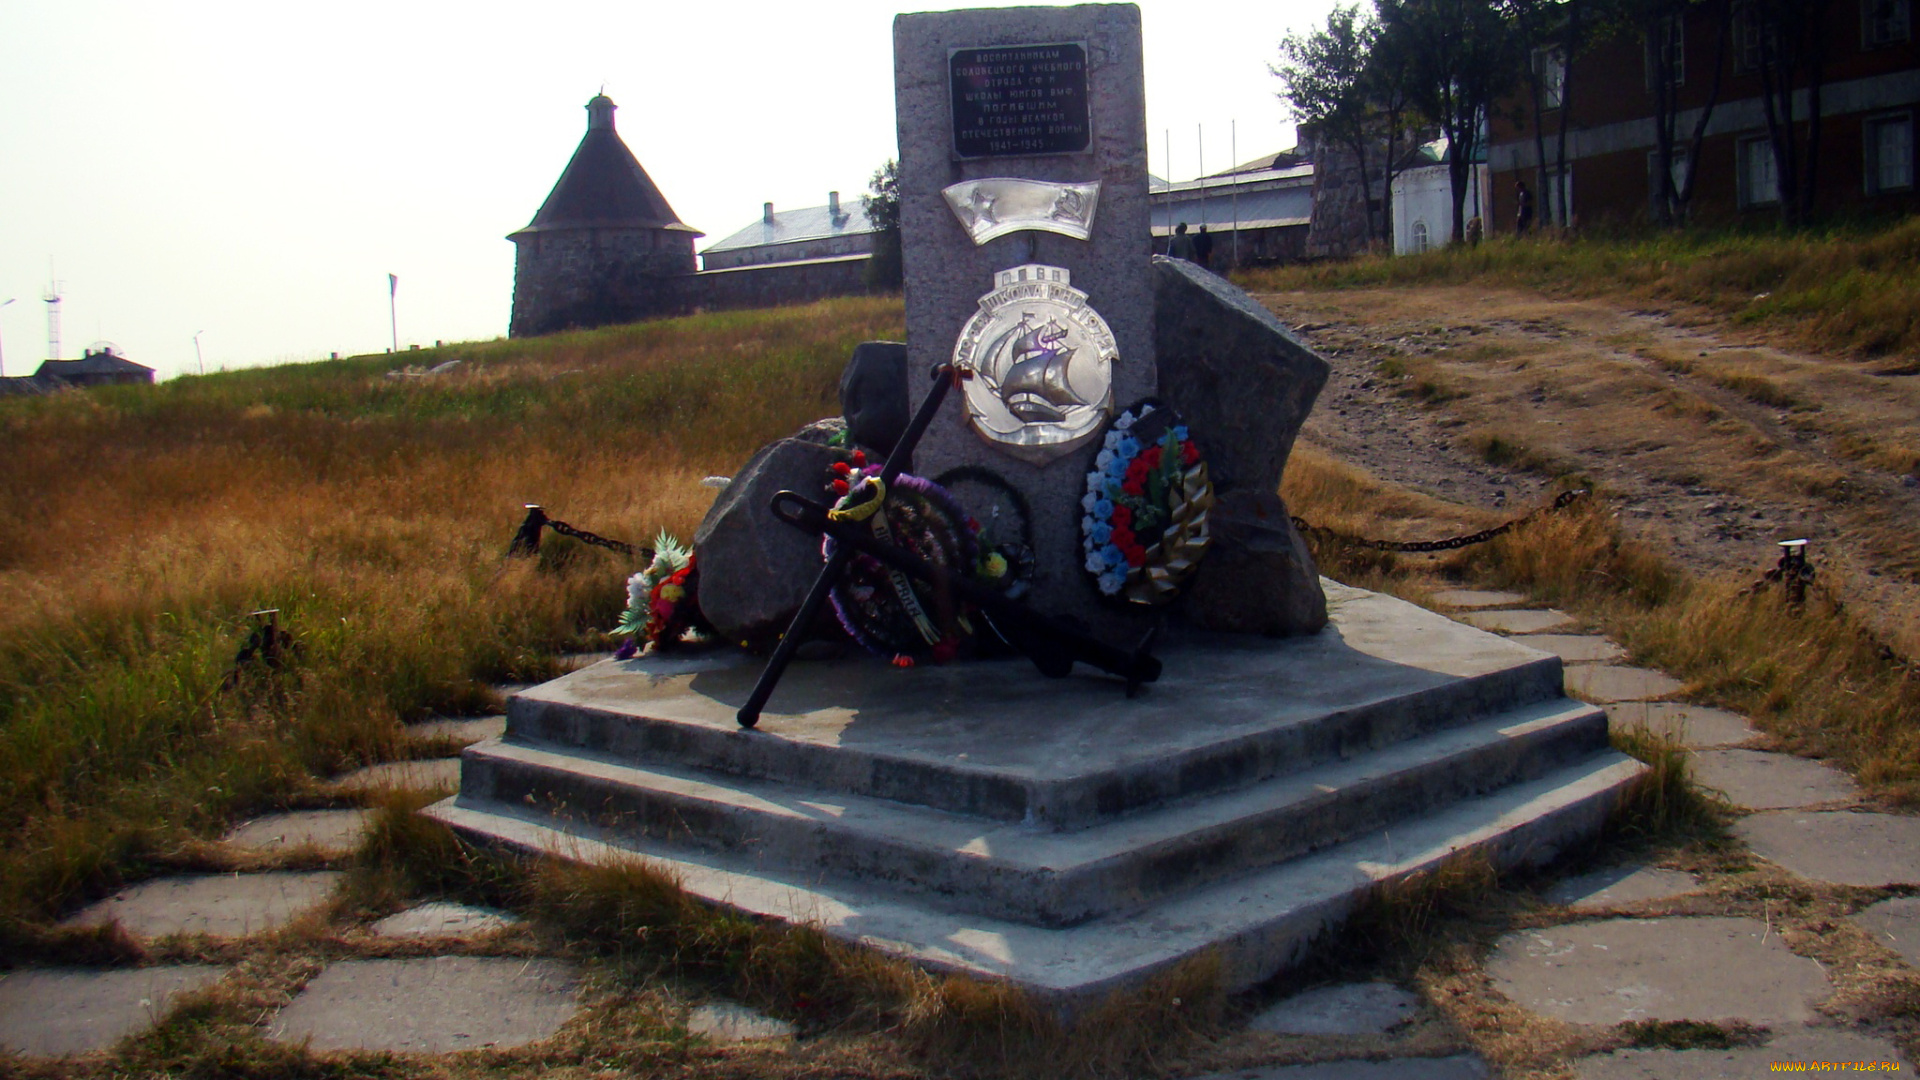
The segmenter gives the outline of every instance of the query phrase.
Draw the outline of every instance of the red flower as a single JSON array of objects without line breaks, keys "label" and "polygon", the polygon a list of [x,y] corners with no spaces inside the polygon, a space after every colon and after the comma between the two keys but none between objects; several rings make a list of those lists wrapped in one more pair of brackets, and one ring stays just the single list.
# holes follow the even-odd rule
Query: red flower
[{"label": "red flower", "polygon": [[1111,518],[1111,524],[1116,531],[1129,528],[1132,520],[1131,509],[1123,504],[1115,503]]},{"label": "red flower", "polygon": [[1159,443],[1144,450],[1137,460],[1145,462],[1145,468],[1150,471],[1158,468],[1162,460],[1163,447]]},{"label": "red flower", "polygon": [[839,476],[844,477],[850,474],[851,470],[851,466],[845,461],[832,463],[831,471]]},{"label": "red flower", "polygon": [[863,451],[855,449],[852,454],[852,461],[855,466],[864,467],[867,463],[867,459]]},{"label": "red flower", "polygon": [[1117,525],[1112,530],[1110,541],[1123,552],[1127,551],[1129,547],[1135,545],[1136,539],[1135,535],[1129,527]]},{"label": "red flower", "polygon": [[1123,480],[1123,490],[1137,494],[1144,489],[1145,481],[1150,469],[1143,457],[1136,457],[1133,462],[1129,464]]},{"label": "red flower", "polygon": [[834,492],[841,495],[847,494],[851,487],[846,479],[836,479],[831,482],[831,487]]}]

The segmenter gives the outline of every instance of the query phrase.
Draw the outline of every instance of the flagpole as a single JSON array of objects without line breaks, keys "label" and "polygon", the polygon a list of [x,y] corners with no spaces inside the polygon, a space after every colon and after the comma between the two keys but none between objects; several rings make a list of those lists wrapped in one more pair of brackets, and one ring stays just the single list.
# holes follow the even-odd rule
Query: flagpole
[{"label": "flagpole", "polygon": [[[1239,224],[1237,212],[1238,180],[1236,172],[1231,191],[1231,203],[1234,222],[1233,226],[1231,264],[1232,268],[1238,269],[1238,234]],[[1230,168],[1237,169],[1239,162],[1237,151],[1237,117],[1230,124]]]},{"label": "flagpole", "polygon": [[392,351],[396,356],[398,352],[397,331],[397,276],[389,272],[390,294],[390,320],[392,335]]}]

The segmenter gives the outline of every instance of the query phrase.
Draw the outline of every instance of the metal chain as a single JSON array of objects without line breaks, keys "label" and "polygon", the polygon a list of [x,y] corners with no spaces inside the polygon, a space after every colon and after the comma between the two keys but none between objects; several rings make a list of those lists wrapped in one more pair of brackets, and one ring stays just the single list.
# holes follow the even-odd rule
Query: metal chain
[{"label": "metal chain", "polygon": [[549,519],[546,524],[553,531],[587,543],[630,555],[636,554],[638,549],[627,543],[602,537],[590,532],[576,528],[562,521]]},{"label": "metal chain", "polygon": [[1370,539],[1311,524],[1298,516],[1291,517],[1294,526],[1303,533],[1326,536],[1354,545],[1376,550],[1400,552],[1432,552],[1454,550],[1490,541],[1545,514],[1563,510],[1589,493],[1586,489],[1573,489],[1559,494],[1552,503],[1506,523],[1473,533],[1440,540],[1424,541],[1394,541]]},{"label": "metal chain", "polygon": [[627,543],[603,537],[548,517],[541,506],[528,504],[526,517],[517,530],[508,552],[508,556],[526,556],[538,553],[541,530],[545,528],[586,543],[629,555],[642,555],[650,560],[653,554],[651,550],[637,548]]}]

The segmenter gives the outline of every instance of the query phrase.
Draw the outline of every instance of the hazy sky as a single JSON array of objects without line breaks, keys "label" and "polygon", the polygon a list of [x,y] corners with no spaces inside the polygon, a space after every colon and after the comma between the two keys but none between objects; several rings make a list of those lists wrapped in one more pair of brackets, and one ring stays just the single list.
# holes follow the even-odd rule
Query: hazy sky
[{"label": "hazy sky", "polygon": [[[822,3],[656,2],[430,3],[338,0],[322,5],[0,0],[0,301],[0,342],[6,375],[29,374],[45,355],[49,257],[63,286],[63,356],[104,338],[165,376],[194,370],[196,330],[208,370],[381,350],[389,344],[387,273],[397,273],[400,346],[503,336],[511,303],[513,246],[503,237],[532,218],[585,129],[584,103],[605,83],[623,137],[682,218],[714,242],[754,220],[766,200],[781,208],[822,205],[830,189],[857,198],[877,164],[895,153],[890,21],[897,11],[983,5],[902,0],[828,0]],[[1332,0],[1147,0],[1143,3],[1151,169],[1179,180],[1198,175],[1196,125],[1203,125],[1207,171],[1227,166],[1234,121],[1242,160],[1293,143],[1268,65],[1285,33],[1323,21]]]}]

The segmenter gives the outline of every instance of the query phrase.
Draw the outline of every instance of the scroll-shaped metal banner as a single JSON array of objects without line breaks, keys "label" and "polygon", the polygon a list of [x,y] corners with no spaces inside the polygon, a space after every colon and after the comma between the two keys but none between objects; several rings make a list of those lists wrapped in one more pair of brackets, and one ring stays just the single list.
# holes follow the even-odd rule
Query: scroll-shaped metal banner
[{"label": "scroll-shaped metal banner", "polygon": [[958,183],[942,189],[950,208],[978,246],[1008,233],[1024,230],[1048,231],[1088,241],[1101,187],[1098,181],[1076,184],[1067,184],[1016,178],[982,178]]}]

